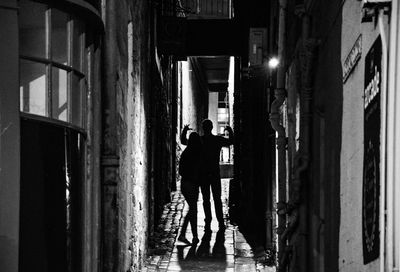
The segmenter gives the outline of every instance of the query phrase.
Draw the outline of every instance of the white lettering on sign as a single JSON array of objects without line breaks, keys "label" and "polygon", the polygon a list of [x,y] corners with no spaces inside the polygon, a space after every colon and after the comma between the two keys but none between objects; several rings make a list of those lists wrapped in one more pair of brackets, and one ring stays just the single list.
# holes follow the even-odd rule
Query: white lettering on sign
[{"label": "white lettering on sign", "polygon": [[345,60],[343,64],[343,83],[345,83],[353,69],[356,65],[361,57],[362,49],[362,35],[360,35],[357,39],[351,50]]},{"label": "white lettering on sign", "polygon": [[380,74],[378,71],[376,65],[375,68],[375,74],[374,76],[367,86],[364,91],[364,108],[366,109],[371,102],[374,98],[380,91]]}]

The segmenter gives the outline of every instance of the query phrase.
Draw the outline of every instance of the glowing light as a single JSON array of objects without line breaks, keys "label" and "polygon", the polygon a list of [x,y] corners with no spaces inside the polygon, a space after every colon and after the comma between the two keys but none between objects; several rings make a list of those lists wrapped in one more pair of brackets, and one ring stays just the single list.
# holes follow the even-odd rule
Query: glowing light
[{"label": "glowing light", "polygon": [[268,63],[268,67],[272,69],[274,69],[278,67],[279,63],[279,59],[275,57],[273,57],[269,59]]}]

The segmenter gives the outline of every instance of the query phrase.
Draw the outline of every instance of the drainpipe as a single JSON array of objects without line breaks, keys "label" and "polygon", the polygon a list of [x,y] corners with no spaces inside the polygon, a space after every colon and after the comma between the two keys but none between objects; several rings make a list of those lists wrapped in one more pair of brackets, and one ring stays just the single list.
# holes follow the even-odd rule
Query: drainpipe
[{"label": "drainpipe", "polygon": [[276,163],[277,173],[278,200],[278,224],[277,228],[278,240],[278,260],[279,265],[282,259],[282,255],[286,248],[286,242],[282,238],[282,234],[286,226],[286,214],[279,212],[280,209],[285,206],[286,200],[286,134],[285,129],[281,124],[281,119],[280,108],[284,102],[286,97],[285,82],[285,30],[286,12],[287,0],[279,0],[279,23],[278,46],[278,55],[280,62],[277,72],[277,85],[274,93],[275,99],[271,105],[270,120],[272,128],[276,131],[277,138],[276,136],[277,159]]},{"label": "drainpipe", "polygon": [[309,169],[310,153],[311,117],[311,105],[313,85],[313,74],[312,70],[315,50],[317,44],[315,40],[309,38],[310,20],[309,16],[302,9],[301,13],[302,17],[302,28],[301,69],[302,84],[300,96],[300,117],[301,121],[300,134],[300,145],[295,160],[295,168],[293,178],[290,183],[290,200],[279,212],[284,214],[288,214],[288,224],[281,237],[282,243],[288,240],[290,244],[290,249],[295,251],[296,258],[289,259],[290,252],[287,249],[283,254],[280,264],[280,271],[286,271],[285,267],[289,265],[289,271],[297,271],[304,272],[308,271],[309,263],[309,247],[308,243],[309,239],[308,232],[309,228],[308,223],[308,213],[309,209],[307,199],[308,199],[307,192],[304,188],[304,173]]}]

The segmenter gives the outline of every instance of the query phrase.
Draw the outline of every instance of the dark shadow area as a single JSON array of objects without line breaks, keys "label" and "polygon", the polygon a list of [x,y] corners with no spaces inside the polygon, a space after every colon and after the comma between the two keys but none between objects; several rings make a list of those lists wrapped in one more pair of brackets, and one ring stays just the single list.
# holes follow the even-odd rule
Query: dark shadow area
[{"label": "dark shadow area", "polygon": [[260,68],[253,68],[251,76],[240,78],[240,95],[235,97],[235,104],[241,106],[235,110],[235,117],[238,115],[234,126],[237,137],[235,145],[235,169],[234,178],[230,184],[229,207],[229,216],[232,224],[237,225],[239,229],[252,249],[255,256],[264,255],[267,248],[272,248],[272,233],[273,225],[272,218],[267,215],[272,213],[273,193],[272,187],[273,179],[273,163],[275,151],[275,142],[274,137],[269,136],[275,134],[271,127],[269,122],[265,122],[265,117],[269,115],[269,106],[271,101],[270,82],[265,71]]},{"label": "dark shadow area", "polygon": [[201,240],[201,244],[199,246],[197,250],[197,257],[202,258],[206,258],[211,257],[210,252],[210,243],[211,239],[212,231],[205,231],[205,232]]},{"label": "dark shadow area", "polygon": [[212,256],[217,259],[226,259],[226,249],[224,244],[225,240],[225,229],[221,229],[217,232],[216,237],[216,238],[212,251]]},{"label": "dark shadow area", "polygon": [[[202,237],[200,245],[197,248],[197,244],[189,245],[180,245],[176,246],[178,251],[177,254],[178,258],[179,268],[182,271],[225,271],[227,266],[226,257],[226,250],[224,245],[225,239],[225,230],[219,230],[216,235],[215,242],[211,250],[212,231],[206,231]],[[188,246],[189,250],[187,251]]]},{"label": "dark shadow area", "polygon": [[80,243],[82,236],[80,229],[82,216],[81,212],[82,208],[80,192],[82,184],[82,163],[83,151],[82,147],[83,137],[79,132],[49,123],[26,119],[22,119],[21,126],[21,200],[20,223],[20,239],[19,262],[20,271],[51,271],[55,266],[57,271],[75,271],[80,265]]},{"label": "dark shadow area", "polygon": [[[178,259],[179,261],[190,260],[196,259],[196,252],[197,246],[195,243],[194,245],[179,245],[177,246],[178,254]],[[190,248],[186,255],[185,257],[184,255],[184,249],[188,247],[189,246],[190,246]]]}]

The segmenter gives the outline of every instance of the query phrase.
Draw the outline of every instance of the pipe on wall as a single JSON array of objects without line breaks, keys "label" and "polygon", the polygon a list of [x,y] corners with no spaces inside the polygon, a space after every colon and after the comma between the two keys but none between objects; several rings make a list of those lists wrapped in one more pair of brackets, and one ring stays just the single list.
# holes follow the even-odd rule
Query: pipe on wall
[{"label": "pipe on wall", "polygon": [[288,216],[288,222],[286,227],[280,237],[280,242],[285,245],[288,241],[287,249],[282,252],[279,265],[279,271],[297,271],[304,272],[309,271],[309,241],[308,237],[309,225],[308,226],[309,212],[307,190],[304,186],[307,177],[306,173],[309,168],[310,160],[311,115],[311,110],[313,86],[313,73],[312,69],[314,60],[317,43],[314,39],[309,39],[310,17],[303,10],[302,15],[302,33],[300,54],[301,72],[300,113],[300,146],[295,158],[295,162],[293,178],[289,184],[290,199],[287,204],[281,202],[281,209],[278,209],[278,214]]},{"label": "pipe on wall", "polygon": [[[304,183],[303,179],[309,176],[304,177],[303,173],[307,171],[309,167],[310,155],[311,120],[311,107],[313,88],[313,73],[312,71],[315,47],[316,47],[316,42],[310,38],[310,17],[305,13],[302,18],[302,35],[304,55],[304,63],[302,66],[302,85],[300,97],[301,104],[300,117],[300,122],[302,125],[300,129],[300,145],[302,145],[299,150],[300,156],[300,166],[295,173],[294,181],[295,189],[299,191],[299,198],[294,200],[299,203],[299,232],[298,236],[299,262],[300,271],[305,272],[309,270],[309,237],[308,233],[309,229],[309,203],[305,200],[310,197],[306,194],[310,190],[300,188]],[[301,195],[303,192],[305,195]]]},{"label": "pipe on wall", "polygon": [[[279,23],[278,46],[278,56],[280,60],[280,64],[277,71],[277,85],[274,94],[276,99],[272,102],[270,116],[271,127],[275,130],[277,135],[276,139],[277,157],[276,165],[277,169],[278,197],[278,211],[286,202],[286,134],[285,127],[282,127],[280,109],[286,99],[285,80],[285,44],[286,42],[285,37],[287,0],[279,0]],[[278,225],[277,229],[278,239],[278,262],[281,262],[286,246],[286,242],[281,238],[286,225],[286,214],[278,212]]]}]

